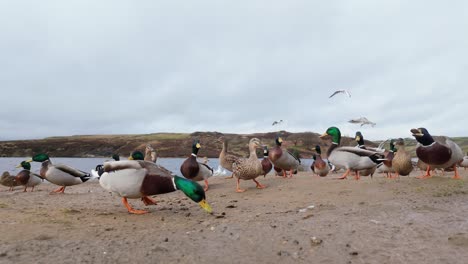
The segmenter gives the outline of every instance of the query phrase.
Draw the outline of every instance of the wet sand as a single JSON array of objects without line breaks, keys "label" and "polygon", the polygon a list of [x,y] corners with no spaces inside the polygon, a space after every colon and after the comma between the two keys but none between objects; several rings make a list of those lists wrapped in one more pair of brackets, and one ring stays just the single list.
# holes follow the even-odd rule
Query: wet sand
[{"label": "wet sand", "polygon": [[468,256],[468,172],[461,170],[463,180],[451,180],[452,172],[425,180],[414,179],[421,172],[413,172],[411,176],[392,181],[377,174],[374,178],[364,177],[359,181],[352,179],[336,181],[337,173],[321,178],[308,173],[301,173],[288,180],[273,175],[257,179],[268,188],[259,191],[253,182],[241,181],[241,187],[248,190],[244,193],[235,193],[235,181],[221,178],[211,178],[207,198],[215,212],[210,215],[179,192],[157,196],[158,206],[144,206],[140,200],[128,200],[137,209],[147,209],[151,213],[144,215],[131,215],[125,210],[120,198],[107,192],[96,181],[66,188],[65,195],[48,195],[56,186],[49,184],[41,184],[34,193],[23,193],[21,187],[10,193],[3,187],[0,193],[0,263],[275,263],[466,263]]}]

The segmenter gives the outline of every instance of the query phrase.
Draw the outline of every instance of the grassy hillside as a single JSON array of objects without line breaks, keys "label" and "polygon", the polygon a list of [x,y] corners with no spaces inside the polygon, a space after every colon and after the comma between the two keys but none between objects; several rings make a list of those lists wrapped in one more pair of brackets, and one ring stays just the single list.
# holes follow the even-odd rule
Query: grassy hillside
[{"label": "grassy hillside", "polygon": [[[191,134],[175,133],[163,133],[128,135],[87,135],[63,137],[53,137],[36,140],[0,141],[0,156],[4,157],[23,156],[30,156],[36,153],[44,152],[54,157],[108,157],[115,153],[125,156],[134,150],[144,150],[146,144],[151,144],[157,151],[159,157],[184,157],[190,154],[192,141],[196,138],[200,139],[202,146],[198,156],[218,157],[221,148],[221,144],[217,139],[223,134],[218,132],[195,132]],[[328,147],[331,141],[324,141],[319,138],[319,134],[311,132],[293,133],[285,131],[280,132],[245,134],[224,134],[229,141],[229,152],[233,154],[245,157],[248,156],[248,141],[254,137],[261,139],[263,143],[271,147],[274,146],[274,140],[279,133],[285,141],[283,145],[292,151],[295,150],[303,157],[310,158],[314,147],[318,144],[322,146],[324,153]],[[343,145],[356,145],[352,138],[345,137],[341,140]],[[377,145],[371,142],[365,142],[373,146]],[[262,155],[260,149],[257,154]]]}]

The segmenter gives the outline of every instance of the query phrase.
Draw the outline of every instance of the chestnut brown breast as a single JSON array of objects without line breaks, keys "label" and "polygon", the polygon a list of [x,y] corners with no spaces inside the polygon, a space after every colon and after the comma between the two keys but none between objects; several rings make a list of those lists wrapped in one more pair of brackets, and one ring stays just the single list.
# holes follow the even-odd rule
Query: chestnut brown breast
[{"label": "chestnut brown breast", "polygon": [[264,158],[261,163],[262,164],[263,172],[264,170],[264,175],[268,174],[271,170],[273,166],[271,163],[269,159],[265,158]]},{"label": "chestnut brown breast", "polygon": [[274,162],[281,157],[283,151],[282,151],[281,147],[275,146],[277,147],[272,148],[269,152],[269,154],[268,156],[271,161]]},{"label": "chestnut brown breast", "polygon": [[143,180],[142,185],[140,191],[143,195],[147,196],[151,195],[169,193],[169,192],[173,192],[176,190],[172,181],[172,177],[155,175],[146,175],[144,179]]},{"label": "chestnut brown breast", "polygon": [[182,174],[185,178],[191,179],[195,177],[196,177],[199,172],[199,166],[195,156],[191,156],[185,160],[181,166],[180,170]]},{"label": "chestnut brown breast", "polygon": [[22,170],[17,174],[15,178],[17,182],[21,184],[22,185],[26,185],[30,178],[30,171],[28,170]]},{"label": "chestnut brown breast", "polygon": [[419,159],[425,163],[431,165],[440,165],[445,163],[449,161],[451,157],[452,152],[451,149],[437,142],[431,146],[427,147],[423,147],[421,146],[416,149],[416,153]]}]

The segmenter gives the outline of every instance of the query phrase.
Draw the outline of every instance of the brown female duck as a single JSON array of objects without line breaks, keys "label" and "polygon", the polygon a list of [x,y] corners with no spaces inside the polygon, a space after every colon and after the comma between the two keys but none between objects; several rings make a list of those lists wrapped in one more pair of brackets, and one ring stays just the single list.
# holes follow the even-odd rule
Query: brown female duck
[{"label": "brown female duck", "polygon": [[[238,157],[227,153],[228,145],[228,140],[223,136],[218,139],[219,140],[217,141],[222,143],[222,149],[219,155],[219,162],[222,167],[231,172],[233,172],[233,163],[237,161],[240,158]],[[227,177],[228,178],[233,178],[233,177],[232,173],[231,176]]]},{"label": "brown female duck", "polygon": [[197,161],[197,156],[198,152],[201,147],[199,140],[194,140],[192,147],[192,153],[182,164],[180,168],[181,173],[185,178],[190,179],[196,181],[205,181],[205,186],[204,191],[208,191],[208,183],[207,179],[213,175],[213,169],[206,164]]},{"label": "brown female duck", "polygon": [[266,187],[262,185],[255,179],[260,175],[264,175],[264,172],[261,161],[257,158],[256,149],[258,148],[262,148],[261,141],[257,138],[252,138],[249,142],[249,148],[250,154],[249,158],[239,158],[233,165],[233,174],[237,179],[236,192],[243,192],[246,190],[240,189],[240,180],[253,180],[256,184],[256,188],[261,189]]},{"label": "brown female duck", "polygon": [[417,156],[420,160],[428,165],[428,168],[425,175],[418,178],[426,178],[431,177],[429,173],[431,168],[439,168],[444,169],[452,166],[455,173],[453,179],[461,179],[457,169],[457,165],[463,160],[463,153],[460,147],[454,142],[448,138],[444,137],[439,140],[435,141],[433,138],[425,128],[419,128],[417,129],[411,129],[411,132],[418,142],[419,143],[416,149]]},{"label": "brown female duck", "polygon": [[405,176],[409,175],[413,169],[413,166],[411,160],[411,156],[405,149],[404,139],[400,138],[395,141],[395,146],[397,150],[396,153],[393,158],[392,163],[392,167],[396,173],[396,177],[397,179],[400,175]]},{"label": "brown female duck", "polygon": [[13,191],[13,189],[15,186],[19,186],[20,184],[16,181],[15,176],[11,175],[10,174],[8,171],[4,171],[0,178],[0,184],[4,186],[9,187],[9,191]]}]

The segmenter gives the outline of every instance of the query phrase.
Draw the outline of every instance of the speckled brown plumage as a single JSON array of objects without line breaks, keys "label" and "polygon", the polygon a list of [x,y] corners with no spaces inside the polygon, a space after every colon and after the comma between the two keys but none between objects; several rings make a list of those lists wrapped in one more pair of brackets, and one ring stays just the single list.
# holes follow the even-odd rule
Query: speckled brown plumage
[{"label": "speckled brown plumage", "polygon": [[392,167],[398,175],[405,176],[409,175],[413,169],[412,163],[411,160],[411,155],[407,152],[405,148],[404,141],[401,139],[396,141],[395,145],[397,149],[398,150],[393,158],[392,165]]}]

